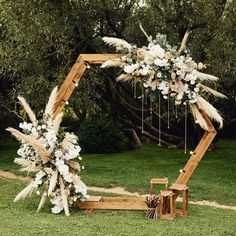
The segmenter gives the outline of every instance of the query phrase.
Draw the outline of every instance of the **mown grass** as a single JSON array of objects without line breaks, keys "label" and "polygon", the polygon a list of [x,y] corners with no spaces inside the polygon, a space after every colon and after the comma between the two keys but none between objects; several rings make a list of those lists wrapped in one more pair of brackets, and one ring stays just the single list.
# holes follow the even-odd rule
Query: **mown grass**
[{"label": "mown grass", "polygon": [[[191,205],[189,216],[185,218],[177,218],[173,220],[151,220],[145,219],[145,215],[143,211],[95,211],[91,213],[86,213],[75,207],[70,218],[63,215],[54,215],[50,213],[50,204],[49,201],[40,214],[36,212],[37,206],[39,202],[39,197],[34,195],[25,200],[13,204],[13,200],[15,196],[25,185],[24,183],[0,178],[0,236],[17,235],[80,235],[84,236],[89,235],[143,235],[147,236],[152,235],[211,235],[215,236],[220,235],[236,235],[236,212],[231,210],[216,209],[211,207]],[[130,191],[137,191],[141,193],[147,193],[149,188],[149,182],[152,177],[168,177],[172,182],[176,179],[179,173],[179,169],[183,167],[189,156],[190,155],[184,155],[183,150],[175,150],[157,147],[156,145],[146,145],[134,150],[118,154],[94,155],[84,155],[83,163],[86,168],[82,174],[82,178],[85,183],[89,185],[107,187],[123,186]],[[236,205],[236,189],[234,188],[236,177],[236,141],[220,141],[217,145],[217,149],[207,153],[189,182],[191,198],[191,200],[215,200],[222,204],[229,204]],[[1,147],[0,154],[0,170],[8,170],[19,174],[18,166],[13,163],[17,147],[15,143],[9,143]]]},{"label": "mown grass", "polygon": [[211,207],[191,205],[189,216],[184,218],[179,217],[173,220],[154,220],[146,219],[143,211],[95,211],[91,213],[86,213],[76,208],[72,211],[71,217],[67,217],[62,214],[58,215],[54,215],[50,213],[50,207],[49,202],[40,213],[36,213],[37,205],[39,201],[38,197],[34,195],[25,200],[13,204],[12,201],[16,193],[24,187],[23,183],[8,180],[0,178],[0,235],[3,236],[21,235],[19,236],[38,235],[66,235],[95,236],[99,235],[108,236],[114,235],[133,236],[172,235],[176,236],[181,235],[197,235],[195,236],[206,235],[218,236],[227,235],[236,235],[236,216],[235,211],[228,210],[216,209]]},{"label": "mown grass", "polygon": [[[173,149],[161,148],[156,145],[145,145],[133,150],[115,154],[84,154],[82,163],[85,165],[85,170],[81,175],[83,180],[87,185],[92,186],[110,187],[121,186],[132,192],[137,191],[140,193],[148,193],[150,179],[154,177],[168,177],[170,182],[174,182],[179,174],[179,169],[183,168],[188,159],[191,154],[184,154],[183,150],[179,149]],[[215,150],[206,153],[190,180],[188,184],[190,188],[190,194],[191,200],[214,200],[221,204],[236,205],[236,141],[220,140]],[[8,144],[9,146],[0,151],[0,170],[7,170],[22,174],[18,171],[19,167],[12,162],[16,156],[16,145]]]}]

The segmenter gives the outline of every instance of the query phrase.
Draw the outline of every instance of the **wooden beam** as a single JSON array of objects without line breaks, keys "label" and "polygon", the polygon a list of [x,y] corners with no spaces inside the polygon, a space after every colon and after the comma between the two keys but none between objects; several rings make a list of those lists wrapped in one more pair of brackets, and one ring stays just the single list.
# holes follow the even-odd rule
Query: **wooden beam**
[{"label": "wooden beam", "polygon": [[101,64],[106,61],[109,60],[119,58],[122,56],[126,55],[124,54],[81,54],[80,56],[82,57],[83,61],[88,63],[95,64]]},{"label": "wooden beam", "polygon": [[104,197],[103,196],[102,201],[77,201],[78,206],[82,209],[96,209],[123,210],[147,210],[148,208],[144,198],[138,197],[127,197],[129,198],[123,197]]},{"label": "wooden beam", "polygon": [[177,179],[175,183],[178,184],[187,184],[188,181],[204,155],[208,149],[213,140],[217,133],[215,129],[207,115],[201,110],[198,108],[200,113],[201,113],[206,122],[208,126],[208,131],[205,132],[202,138],[188,161]]},{"label": "wooden beam", "polygon": [[56,106],[55,108],[53,117],[55,118],[57,114],[61,112],[64,108],[65,104],[69,99],[78,83],[83,75],[87,67],[88,62],[89,63],[94,64],[101,64],[106,61],[112,59],[118,58],[125,54],[81,54],[77,59],[75,64],[74,64],[66,78],[63,83],[58,93]]}]

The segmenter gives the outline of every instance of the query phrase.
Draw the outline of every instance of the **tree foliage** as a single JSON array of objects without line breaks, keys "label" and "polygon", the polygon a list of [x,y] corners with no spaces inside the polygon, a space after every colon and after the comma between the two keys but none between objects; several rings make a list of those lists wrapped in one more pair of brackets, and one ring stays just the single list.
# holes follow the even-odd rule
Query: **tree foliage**
[{"label": "tree foliage", "polygon": [[[220,77],[220,90],[226,94],[229,99],[223,102],[213,101],[218,102],[220,109],[225,115],[226,120],[230,121],[236,117],[236,109],[231,109],[235,104],[235,49],[235,19],[236,3],[232,0],[148,0],[144,1],[134,0],[36,0],[29,1],[22,0],[2,0],[0,12],[0,92],[1,100],[0,105],[5,114],[4,119],[12,116],[19,106],[15,103],[17,93],[26,96],[36,111],[40,112],[52,87],[58,84],[60,85],[80,53],[101,53],[110,51],[101,41],[102,36],[111,36],[123,38],[132,43],[136,43],[140,46],[146,44],[146,38],[141,32],[138,25],[141,21],[148,34],[154,35],[158,32],[167,34],[168,40],[174,45],[180,42],[186,30],[191,30],[188,46],[192,53],[194,59],[209,64],[208,72]],[[128,105],[123,104],[116,91],[122,94],[123,98],[133,106],[140,106],[140,101],[132,99],[131,87],[116,84],[114,80],[115,71],[102,71],[98,68],[87,72],[85,77],[71,99],[70,103],[78,117],[83,120],[91,114],[97,111],[104,111],[108,113],[115,113],[127,123],[138,126],[135,122],[139,121],[140,113],[126,109]],[[130,117],[134,117],[128,123]]]}]

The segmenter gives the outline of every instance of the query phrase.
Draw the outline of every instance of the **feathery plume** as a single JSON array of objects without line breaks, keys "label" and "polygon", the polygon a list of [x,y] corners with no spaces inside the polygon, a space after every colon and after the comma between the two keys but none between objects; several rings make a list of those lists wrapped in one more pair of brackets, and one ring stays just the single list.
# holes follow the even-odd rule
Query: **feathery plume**
[{"label": "feathery plume", "polygon": [[209,93],[210,93],[216,97],[227,98],[225,95],[211,88],[200,83],[198,83],[197,86],[198,87],[202,88],[203,90]]},{"label": "feathery plume", "polygon": [[35,151],[39,154],[43,162],[46,163],[50,158],[51,153],[38,141],[37,141],[35,137],[28,135],[26,135],[17,130],[13,128],[7,128],[6,130],[8,131],[14,136],[22,142],[26,142],[27,143],[31,146],[32,146]]},{"label": "feathery plume", "polygon": [[139,25],[139,26],[141,30],[146,37],[148,41],[148,42],[153,43],[152,36],[149,36],[146,32],[142,26],[141,22]]},{"label": "feathery plume", "polygon": [[51,176],[50,181],[48,189],[48,195],[49,197],[51,193],[52,193],[56,186],[57,182],[58,174],[58,170],[57,170],[52,174],[52,178]]},{"label": "feathery plume", "polygon": [[75,134],[66,133],[65,136],[65,137],[62,142],[61,145],[62,150],[65,151],[69,149],[70,149],[73,144],[73,140],[77,140],[77,136],[73,135]]},{"label": "feathery plume", "polygon": [[62,120],[63,114],[61,111],[60,114],[59,112],[53,121],[53,129],[56,135],[58,131]]},{"label": "feathery plume", "polygon": [[41,170],[41,168],[40,167],[35,165],[35,162],[33,162],[29,160],[22,158],[15,158],[14,160],[14,164],[15,163],[22,166],[23,167],[19,170],[22,171],[33,172],[37,172]]},{"label": "feathery plume", "polygon": [[42,195],[39,205],[37,211],[38,212],[41,210],[45,203],[47,198],[47,195],[45,191]]},{"label": "feathery plume", "polygon": [[60,188],[62,200],[63,207],[65,212],[65,215],[68,216],[70,215],[69,211],[67,198],[65,192],[65,188],[62,177],[60,176],[59,178]]},{"label": "feathery plume", "polygon": [[22,166],[22,167],[26,167],[30,166],[32,162],[29,160],[22,158],[16,158],[14,159],[14,163],[15,163]]},{"label": "feathery plume", "polygon": [[81,171],[80,164],[78,162],[69,160],[67,163],[68,163],[70,167],[76,171],[80,171],[79,172]]},{"label": "feathery plume", "polygon": [[216,81],[219,79],[219,78],[212,75],[211,75],[197,71],[196,70],[195,75],[201,80]]},{"label": "feathery plume", "polygon": [[35,124],[37,121],[36,117],[34,113],[27,102],[26,101],[23,97],[19,96],[17,97],[23,107],[29,118],[32,123]]},{"label": "feathery plume", "polygon": [[207,114],[210,119],[214,120],[219,123],[220,127],[218,128],[222,128],[223,126],[223,119],[215,108],[208,102],[203,98],[199,96],[197,99],[197,104],[199,107],[201,109]]},{"label": "feathery plume", "polygon": [[48,102],[46,106],[44,114],[46,115],[50,115],[50,117],[52,116],[54,109],[55,104],[56,102],[58,91],[57,85],[52,91],[49,98]]},{"label": "feathery plume", "polygon": [[180,47],[178,51],[178,55],[180,55],[181,52],[186,48],[186,44],[190,33],[192,31],[186,31],[181,43]]},{"label": "feathery plume", "polygon": [[103,37],[102,40],[107,44],[112,46],[121,47],[125,48],[129,50],[131,49],[131,44],[130,44],[126,41],[125,40],[112,37]]},{"label": "feathery plume", "polygon": [[14,202],[16,202],[22,199],[24,199],[28,196],[31,195],[35,188],[33,186],[33,182],[32,182],[26,187],[15,197]]},{"label": "feathery plume", "polygon": [[198,123],[201,127],[202,128],[205,130],[209,130],[209,128],[205,120],[202,116],[201,114],[196,106],[196,105],[189,103],[190,107],[191,110],[194,117],[196,123]]},{"label": "feathery plume", "polygon": [[129,80],[132,79],[132,75],[128,74],[122,74],[115,79],[118,81],[122,81],[120,80],[127,81]]},{"label": "feathery plume", "polygon": [[104,62],[101,66],[101,68],[102,68],[117,67],[125,63],[123,62],[119,59],[114,60],[116,59],[113,60],[108,60]]},{"label": "feathery plume", "polygon": [[39,167],[34,165],[31,165],[20,169],[20,171],[32,172],[36,172],[35,173],[41,170],[43,170]]}]

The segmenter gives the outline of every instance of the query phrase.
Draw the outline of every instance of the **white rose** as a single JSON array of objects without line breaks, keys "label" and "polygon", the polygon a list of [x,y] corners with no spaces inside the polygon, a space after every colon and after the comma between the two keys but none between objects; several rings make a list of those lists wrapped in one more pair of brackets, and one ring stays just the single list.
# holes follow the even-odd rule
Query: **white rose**
[{"label": "white rose", "polygon": [[162,59],[165,57],[165,50],[159,45],[154,45],[152,51],[155,52],[158,57]]}]

